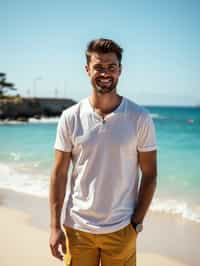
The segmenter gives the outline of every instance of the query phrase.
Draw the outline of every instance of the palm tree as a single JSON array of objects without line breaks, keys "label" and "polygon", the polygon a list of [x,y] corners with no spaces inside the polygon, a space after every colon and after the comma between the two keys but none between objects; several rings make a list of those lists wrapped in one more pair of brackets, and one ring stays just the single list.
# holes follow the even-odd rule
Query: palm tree
[{"label": "palm tree", "polygon": [[16,92],[16,88],[14,88],[14,84],[10,82],[7,82],[6,79],[6,74],[4,73],[0,73],[0,97],[4,96],[5,94],[5,92],[6,94],[8,90],[15,90]]}]

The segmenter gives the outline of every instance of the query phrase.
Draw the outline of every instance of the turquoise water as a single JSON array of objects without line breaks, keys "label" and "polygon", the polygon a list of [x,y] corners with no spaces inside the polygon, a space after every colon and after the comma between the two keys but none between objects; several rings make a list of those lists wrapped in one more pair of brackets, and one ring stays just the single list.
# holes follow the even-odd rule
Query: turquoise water
[{"label": "turquoise water", "polygon": [[[158,149],[158,186],[155,199],[151,207],[154,211],[177,213],[188,219],[198,222],[200,222],[200,109],[196,108],[182,107],[147,107],[152,115],[156,126]],[[0,187],[7,188],[36,195],[44,196],[48,196],[49,178],[53,161],[53,146],[55,138],[57,123],[54,121],[45,120],[38,122],[16,124],[0,124]]]}]

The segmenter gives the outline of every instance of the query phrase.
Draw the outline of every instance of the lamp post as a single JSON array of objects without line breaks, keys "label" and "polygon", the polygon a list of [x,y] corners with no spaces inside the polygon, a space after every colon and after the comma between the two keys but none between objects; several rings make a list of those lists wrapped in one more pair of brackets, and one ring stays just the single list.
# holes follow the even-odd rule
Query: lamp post
[{"label": "lamp post", "polygon": [[44,79],[40,76],[35,78],[34,77],[33,84],[33,97],[36,97],[37,89],[37,81]]}]

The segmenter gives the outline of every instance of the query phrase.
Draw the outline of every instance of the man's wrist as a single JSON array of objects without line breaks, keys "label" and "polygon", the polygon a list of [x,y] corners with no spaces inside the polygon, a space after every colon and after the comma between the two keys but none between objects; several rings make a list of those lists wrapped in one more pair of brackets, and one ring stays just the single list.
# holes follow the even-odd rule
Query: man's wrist
[{"label": "man's wrist", "polygon": [[50,224],[50,228],[53,230],[60,230],[61,229],[61,225],[59,224]]},{"label": "man's wrist", "polygon": [[143,229],[143,220],[139,220],[134,217],[132,217],[131,220],[131,224],[137,233],[141,232]]},{"label": "man's wrist", "polygon": [[140,218],[140,219],[135,216],[134,214],[131,218],[131,223],[136,224],[138,224],[143,223],[143,219]]},{"label": "man's wrist", "polygon": [[143,223],[136,223],[138,224],[131,222],[132,227],[133,227],[136,232],[137,233],[138,233],[142,232],[143,228]]}]

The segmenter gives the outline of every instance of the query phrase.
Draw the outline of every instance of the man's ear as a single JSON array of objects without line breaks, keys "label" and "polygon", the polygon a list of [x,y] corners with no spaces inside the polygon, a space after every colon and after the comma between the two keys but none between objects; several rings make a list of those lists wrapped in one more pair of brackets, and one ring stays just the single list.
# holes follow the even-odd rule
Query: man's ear
[{"label": "man's ear", "polygon": [[122,64],[120,64],[119,67],[119,73],[121,76],[122,68]]},{"label": "man's ear", "polygon": [[85,65],[85,69],[89,77],[90,74],[89,71],[89,66],[87,65]]}]

